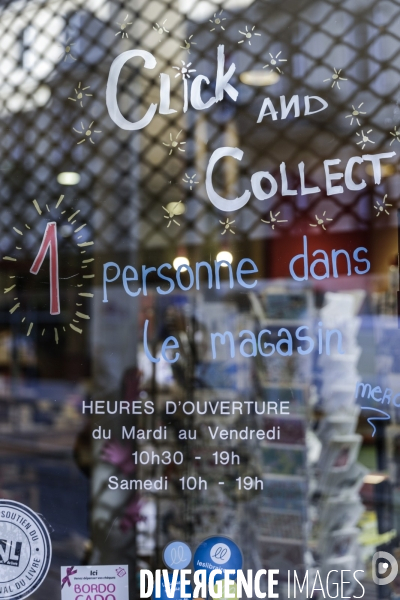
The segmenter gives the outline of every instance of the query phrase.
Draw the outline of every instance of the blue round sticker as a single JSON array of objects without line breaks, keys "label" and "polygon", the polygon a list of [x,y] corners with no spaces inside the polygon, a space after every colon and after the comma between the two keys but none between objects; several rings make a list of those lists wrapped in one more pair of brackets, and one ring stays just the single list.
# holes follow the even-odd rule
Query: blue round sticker
[{"label": "blue round sticker", "polygon": [[179,541],[173,541],[166,546],[163,553],[163,560],[165,564],[168,568],[181,570],[186,568],[190,564],[192,556],[191,550],[187,544],[183,542]]},{"label": "blue round sticker", "polygon": [[[158,596],[155,591],[153,596],[154,600],[171,600],[171,598],[177,600],[181,600],[182,596],[181,595],[181,579],[179,575],[178,576],[177,581],[174,592],[173,596],[168,596],[167,594],[163,577],[161,579],[161,594],[162,595]],[[193,592],[192,588],[190,584],[186,584],[186,594],[190,594],[190,598],[192,598]],[[168,573],[168,578],[171,586],[174,573]]]},{"label": "blue round sticker", "polygon": [[[194,555],[194,570],[205,569],[207,572],[207,579],[213,570],[220,569],[223,573],[215,576],[215,581],[224,578],[223,572],[226,570],[238,570],[242,568],[243,561],[242,554],[238,546],[229,538],[222,536],[216,536],[207,539],[200,544]],[[236,578],[232,575],[232,579]]]}]

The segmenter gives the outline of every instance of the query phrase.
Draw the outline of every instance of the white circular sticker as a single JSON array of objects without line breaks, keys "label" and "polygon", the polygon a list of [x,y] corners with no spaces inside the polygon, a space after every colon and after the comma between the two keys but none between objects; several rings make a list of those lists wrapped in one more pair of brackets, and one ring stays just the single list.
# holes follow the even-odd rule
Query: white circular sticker
[{"label": "white circular sticker", "polygon": [[214,545],[211,549],[210,553],[210,557],[214,563],[222,565],[226,563],[230,559],[231,555],[231,551],[228,545],[220,542]]},{"label": "white circular sticker", "polygon": [[0,600],[21,600],[32,594],[42,583],[46,576],[49,569],[52,554],[50,537],[46,526],[36,513],[26,506],[17,502],[9,500],[0,500]]}]

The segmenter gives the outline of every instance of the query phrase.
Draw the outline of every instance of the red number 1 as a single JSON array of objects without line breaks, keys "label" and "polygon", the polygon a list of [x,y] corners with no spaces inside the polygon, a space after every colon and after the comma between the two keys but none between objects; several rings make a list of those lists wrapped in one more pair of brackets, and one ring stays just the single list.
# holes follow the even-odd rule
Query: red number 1
[{"label": "red number 1", "polygon": [[55,315],[60,314],[59,287],[58,262],[57,228],[56,222],[49,222],[46,227],[40,248],[31,268],[30,272],[35,275],[38,273],[41,267],[48,249],[50,247],[50,253],[49,257],[50,261],[50,314]]}]

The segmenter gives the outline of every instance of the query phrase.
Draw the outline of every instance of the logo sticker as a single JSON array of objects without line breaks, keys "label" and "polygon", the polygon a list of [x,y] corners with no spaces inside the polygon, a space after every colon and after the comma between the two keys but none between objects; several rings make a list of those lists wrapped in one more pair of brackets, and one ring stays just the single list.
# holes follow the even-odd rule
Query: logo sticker
[{"label": "logo sticker", "polygon": [[[214,569],[222,570],[222,574],[215,575],[215,581],[225,578],[223,573],[226,570],[233,570],[237,574],[237,570],[242,568],[243,560],[242,554],[240,549],[234,541],[227,537],[223,536],[213,536],[203,541],[196,550],[193,561],[195,571],[201,569],[205,569],[207,574],[207,580]],[[231,578],[235,579],[234,574]]]},{"label": "logo sticker", "polygon": [[184,542],[177,541],[173,541],[168,544],[164,549],[163,554],[163,560],[165,564],[168,568],[175,569],[185,569],[189,565],[191,561],[192,555],[191,551],[188,545]]},{"label": "logo sticker", "polygon": [[27,506],[11,500],[0,500],[0,600],[21,600],[31,595],[43,582],[48,572],[51,560],[51,540],[47,529],[41,518]]},{"label": "logo sticker", "polygon": [[217,564],[224,564],[228,562],[231,556],[231,551],[228,545],[220,542],[215,544],[211,549],[210,554],[210,558]]}]

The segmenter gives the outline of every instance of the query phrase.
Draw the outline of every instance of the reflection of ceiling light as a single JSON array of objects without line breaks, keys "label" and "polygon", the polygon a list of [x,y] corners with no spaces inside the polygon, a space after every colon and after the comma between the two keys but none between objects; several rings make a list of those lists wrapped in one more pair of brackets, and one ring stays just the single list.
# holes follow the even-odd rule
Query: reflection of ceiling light
[{"label": "reflection of ceiling light", "polygon": [[75,185],[79,183],[81,178],[79,173],[73,172],[62,172],[57,176],[57,180],[59,184],[64,185]]},{"label": "reflection of ceiling light", "polygon": [[47,103],[51,96],[51,90],[48,86],[44,85],[40,85],[33,95],[35,101],[38,106],[43,106]]},{"label": "reflection of ceiling light", "polygon": [[41,85],[38,87],[36,81],[32,81],[28,79],[23,83],[17,83],[13,93],[5,98],[3,98],[4,93],[1,89],[0,94],[1,98],[8,111],[14,113],[30,111],[38,107],[44,106],[48,102],[51,97],[51,90],[49,86],[45,85]]},{"label": "reflection of ceiling light", "polygon": [[224,0],[223,3],[216,3],[215,0],[179,0],[179,10],[185,14],[190,14],[190,20],[201,22],[211,18],[218,7],[218,10],[222,8],[233,11],[243,10],[253,3],[256,0]]},{"label": "reflection of ceiling light", "polygon": [[[233,257],[231,253],[227,251],[222,251],[217,254],[217,261],[225,261],[230,264],[232,264],[233,260]],[[220,265],[223,267],[224,267],[228,266],[225,264]]]},{"label": "reflection of ceiling light", "polygon": [[[386,177],[391,176],[396,173],[396,169],[395,164],[381,164],[381,171],[382,177]],[[374,170],[372,165],[367,165],[365,170],[367,175],[373,177],[374,175]]]},{"label": "reflection of ceiling light", "polygon": [[63,225],[62,225],[60,229],[60,234],[61,232],[62,237],[67,238],[71,236],[73,231],[73,229],[71,225],[67,224]]},{"label": "reflection of ceiling light", "polygon": [[363,481],[366,484],[378,484],[387,479],[387,475],[383,474],[378,474],[370,473],[366,475],[365,474]]},{"label": "reflection of ceiling light", "polygon": [[169,202],[166,207],[167,210],[170,215],[180,215],[184,213],[185,211],[185,207],[183,203],[182,202],[178,202],[174,201],[176,202]]},{"label": "reflection of ceiling light", "polygon": [[[173,266],[175,269],[176,271],[182,265],[190,265],[189,260],[188,258],[181,256],[179,256],[175,258],[173,262]],[[187,271],[187,269],[182,267],[181,272]]]},{"label": "reflection of ceiling light", "polygon": [[240,74],[239,78],[241,82],[247,85],[256,86],[267,86],[272,85],[278,82],[280,78],[279,74],[275,72],[268,72],[260,70],[255,70],[253,71],[246,71]]}]

